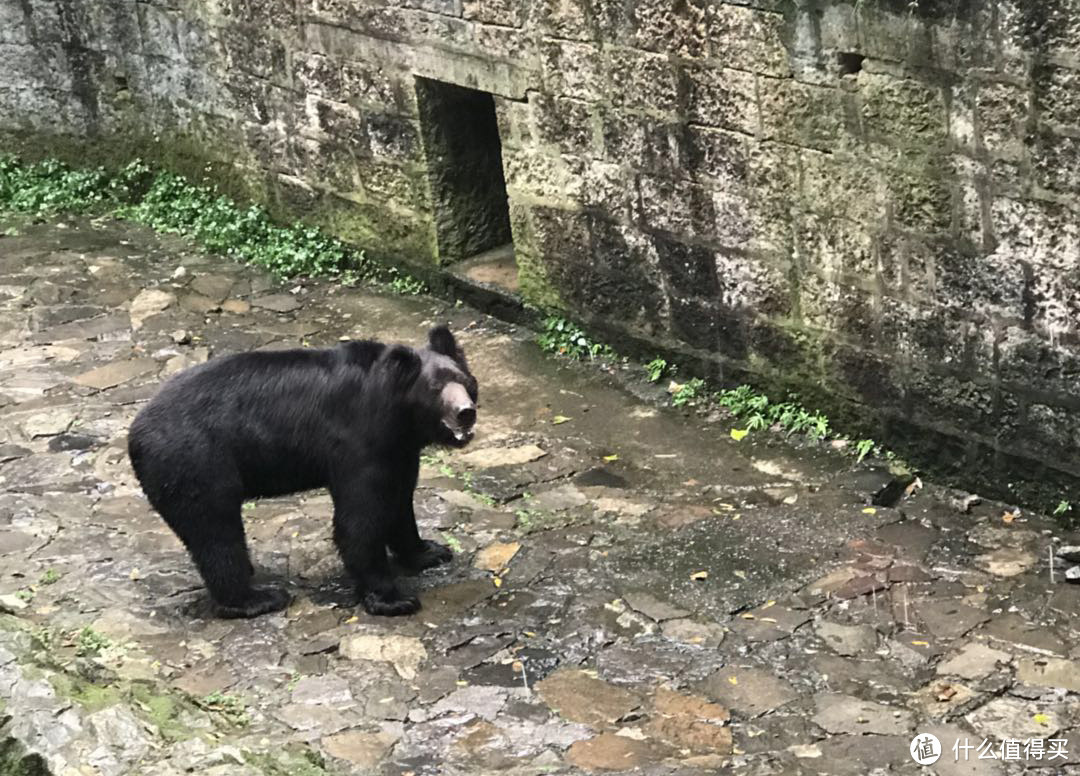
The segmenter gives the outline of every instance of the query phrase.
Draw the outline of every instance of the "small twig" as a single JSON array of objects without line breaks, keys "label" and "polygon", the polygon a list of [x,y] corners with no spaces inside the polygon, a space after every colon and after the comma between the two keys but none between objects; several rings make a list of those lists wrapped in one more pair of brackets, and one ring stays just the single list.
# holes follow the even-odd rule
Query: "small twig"
[{"label": "small twig", "polygon": [[1049,562],[1050,580],[1052,586],[1055,583],[1054,574],[1054,548],[1052,544],[1049,547]]}]

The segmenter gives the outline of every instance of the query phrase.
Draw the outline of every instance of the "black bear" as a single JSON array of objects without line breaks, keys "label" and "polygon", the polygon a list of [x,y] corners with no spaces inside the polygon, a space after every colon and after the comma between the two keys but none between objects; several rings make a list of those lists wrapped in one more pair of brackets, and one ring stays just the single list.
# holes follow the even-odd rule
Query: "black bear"
[{"label": "black bear", "polygon": [[241,512],[243,500],[327,487],[334,501],[334,541],[369,614],[402,615],[418,611],[420,603],[397,590],[387,556],[388,548],[402,565],[421,570],[450,560],[451,552],[445,546],[420,538],[412,505],[421,449],[431,443],[461,448],[471,440],[476,420],[477,384],[452,333],[443,325],[430,330],[427,347],[419,349],[370,341],[349,341],[334,348],[252,352],[215,359],[184,371],[167,382],[131,424],[128,446],[133,468],[149,501],[186,546],[209,591],[219,617],[250,617],[284,608],[290,599],[283,589],[254,587]]}]

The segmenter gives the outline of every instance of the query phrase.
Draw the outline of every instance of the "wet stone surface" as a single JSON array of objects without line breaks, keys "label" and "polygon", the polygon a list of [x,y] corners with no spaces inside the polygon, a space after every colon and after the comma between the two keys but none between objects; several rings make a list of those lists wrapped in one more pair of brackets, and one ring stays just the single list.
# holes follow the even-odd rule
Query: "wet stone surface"
[{"label": "wet stone surface", "polygon": [[[766,433],[733,442],[725,418],[688,417],[644,405],[621,387],[627,376],[558,364],[540,355],[527,333],[425,298],[397,298],[321,282],[286,283],[126,225],[78,223],[25,226],[0,239],[0,740],[11,762],[42,760],[53,774],[477,774],[481,773],[814,774],[917,773],[907,748],[915,732],[933,732],[943,740],[1070,739],[1067,760],[939,762],[939,773],[1066,772],[1080,752],[1080,589],[1067,583],[1060,563],[1051,582],[1050,547],[1080,546],[1080,536],[993,502],[976,503],[928,483],[892,507],[867,505],[879,474],[853,475],[848,459],[797,449]],[[256,348],[328,346],[347,336],[418,343],[431,323],[448,319],[459,333],[482,385],[479,436],[467,451],[426,456],[416,500],[422,532],[455,548],[453,564],[403,581],[424,603],[417,616],[378,620],[359,610],[330,540],[331,501],[322,491],[260,502],[244,509],[258,574],[287,584],[294,599],[287,611],[249,621],[211,620],[200,583],[180,545],[141,497],[125,455],[126,426],[164,377],[205,359]]]}]

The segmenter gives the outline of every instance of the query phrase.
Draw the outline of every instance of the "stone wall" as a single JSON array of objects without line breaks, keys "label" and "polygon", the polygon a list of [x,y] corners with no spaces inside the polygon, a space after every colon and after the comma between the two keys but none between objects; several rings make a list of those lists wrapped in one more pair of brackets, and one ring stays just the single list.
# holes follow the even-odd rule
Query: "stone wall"
[{"label": "stone wall", "polygon": [[[429,266],[459,258],[468,211],[448,212],[438,164],[448,158],[418,96],[417,78],[489,92],[497,117],[511,229],[526,300],[559,308],[647,351],[669,352],[726,381],[747,377],[776,389],[793,388],[876,436],[901,444],[911,439],[972,481],[1005,486],[1005,476],[1036,478],[1052,493],[1080,477],[1080,231],[1075,214],[1080,183],[1080,0],[685,0],[0,0],[0,126],[10,147],[73,147],[107,157],[143,152],[178,166],[208,165],[216,179],[287,214],[316,220],[377,256]],[[471,186],[465,197],[484,202],[483,187]]]}]

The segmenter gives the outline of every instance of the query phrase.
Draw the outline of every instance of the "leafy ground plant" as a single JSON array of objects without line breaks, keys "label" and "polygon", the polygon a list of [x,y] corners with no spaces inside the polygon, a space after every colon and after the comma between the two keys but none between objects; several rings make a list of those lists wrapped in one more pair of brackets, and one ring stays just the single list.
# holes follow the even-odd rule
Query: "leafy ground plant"
[{"label": "leafy ground plant", "polygon": [[703,397],[705,386],[705,381],[699,378],[693,378],[682,384],[672,383],[671,398],[672,405],[676,407],[680,407],[693,404],[699,399]]},{"label": "leafy ground plant", "polygon": [[245,727],[249,722],[246,705],[242,699],[233,695],[217,691],[196,700],[197,705],[205,710],[218,713],[229,722],[238,727]]},{"label": "leafy ground plant", "polygon": [[649,381],[655,383],[665,376],[674,372],[674,370],[669,370],[668,362],[664,359],[658,357],[647,363],[645,366]]},{"label": "leafy ground plant", "polygon": [[537,340],[542,349],[547,352],[578,360],[614,356],[610,346],[590,340],[580,328],[564,318],[553,316],[546,319],[542,331]]},{"label": "leafy ground plant", "polygon": [[111,646],[111,641],[104,635],[87,626],[80,631],[76,639],[76,656],[94,656]]},{"label": "leafy ground plant", "polygon": [[378,265],[359,251],[315,227],[299,224],[284,226],[276,225],[260,206],[243,206],[217,193],[212,187],[196,185],[176,174],[155,170],[138,160],[117,171],[72,169],[52,159],[26,166],[12,156],[0,156],[0,213],[22,213],[36,218],[64,212],[105,214],[138,222],[162,232],[180,234],[210,251],[263,267],[279,276],[320,275],[342,278],[346,281],[381,282],[400,294],[419,294],[427,290],[422,282],[397,269]]}]

